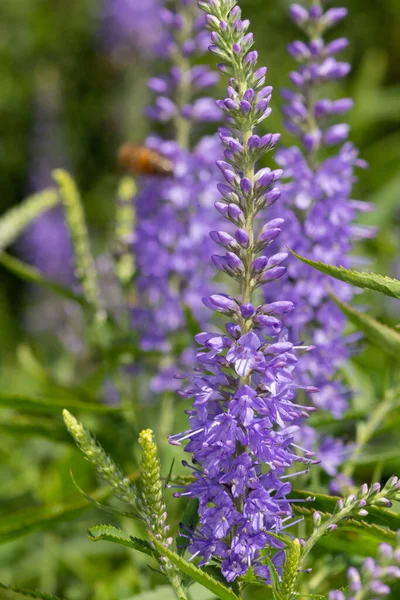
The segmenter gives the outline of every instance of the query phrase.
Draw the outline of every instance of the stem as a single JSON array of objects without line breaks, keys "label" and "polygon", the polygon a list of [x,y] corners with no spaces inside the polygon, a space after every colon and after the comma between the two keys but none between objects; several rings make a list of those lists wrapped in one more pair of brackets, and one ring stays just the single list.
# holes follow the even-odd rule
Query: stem
[{"label": "stem", "polygon": [[181,577],[179,572],[174,570],[170,572],[168,569],[167,575],[172,587],[173,587],[175,593],[178,600],[188,600],[188,596],[182,585]]},{"label": "stem", "polygon": [[184,106],[190,102],[191,90],[191,62],[185,55],[182,50],[184,42],[191,37],[194,15],[190,7],[185,10],[181,8],[181,14],[183,21],[183,26],[176,36],[177,48],[172,58],[172,62],[179,70],[180,74],[180,78],[177,85],[175,101],[178,109],[174,121],[176,140],[182,150],[189,150],[190,121],[182,116],[182,110]]},{"label": "stem", "polygon": [[343,470],[343,476],[352,477],[355,469],[357,460],[367,444],[371,439],[378,428],[386,416],[392,408],[395,395],[393,391],[389,391],[385,400],[376,406],[366,423],[360,423],[357,428],[356,445],[354,450],[349,460]]}]

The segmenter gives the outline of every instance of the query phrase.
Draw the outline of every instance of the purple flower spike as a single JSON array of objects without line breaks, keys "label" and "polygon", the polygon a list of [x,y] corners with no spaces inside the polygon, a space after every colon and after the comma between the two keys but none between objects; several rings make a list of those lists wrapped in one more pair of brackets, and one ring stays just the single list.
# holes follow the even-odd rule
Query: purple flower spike
[{"label": "purple flower spike", "polygon": [[[214,240],[230,251],[240,247],[234,237],[222,231],[223,218],[216,219],[212,209],[219,196],[215,184],[222,178],[214,163],[221,154],[219,136],[205,137],[196,143],[194,132],[200,130],[200,124],[221,119],[221,111],[216,107],[214,99],[202,96],[218,79],[218,75],[205,66],[191,63],[207,50],[210,40],[209,33],[204,30],[204,17],[194,1],[181,0],[176,3],[176,10],[156,11],[162,22],[165,58],[169,60],[171,70],[164,76],[150,79],[150,86],[155,95],[155,100],[149,110],[152,117],[168,127],[173,134],[172,140],[153,136],[146,141],[147,146],[161,154],[173,164],[173,174],[169,177],[141,177],[138,182],[140,190],[136,200],[137,222],[133,247],[137,270],[137,305],[132,312],[133,327],[138,331],[142,349],[165,352],[171,358],[174,354],[174,336],[178,331],[184,336],[187,320],[183,307],[187,307],[202,327],[207,327],[211,313],[200,298],[212,294],[211,281],[216,272],[209,259],[214,250]],[[159,371],[152,383],[152,390],[158,393],[182,385],[173,377],[175,373],[187,368],[193,361],[193,351],[187,350],[177,359],[178,364],[172,364],[172,358],[167,359],[165,368]],[[221,161],[220,168],[226,180],[225,187],[235,201],[234,190],[227,185],[235,185],[235,176],[228,163]],[[234,203],[232,209],[221,203],[221,214],[227,218],[231,212],[238,211]],[[225,310],[210,300],[208,305],[214,310]],[[131,0],[134,6],[139,6],[142,0]],[[149,6],[159,1],[148,0]],[[185,28],[182,19],[183,10],[185,14]],[[186,71],[182,69],[182,62],[187,65]],[[239,227],[240,215],[239,208],[237,216]]]},{"label": "purple flower spike", "polygon": [[212,230],[211,238],[226,249],[225,255],[213,255],[214,264],[236,280],[241,291],[239,299],[219,294],[203,297],[204,304],[213,310],[225,314],[231,320],[222,332],[202,333],[195,337],[200,347],[197,357],[198,364],[189,386],[181,395],[193,399],[193,408],[189,412],[190,430],[170,438],[173,445],[188,440],[184,451],[192,454],[195,480],[181,494],[198,499],[200,522],[198,529],[190,535],[189,550],[202,566],[214,558],[221,562],[222,574],[229,583],[244,575],[251,566],[258,576],[270,582],[269,568],[263,557],[266,548],[279,572],[282,568],[284,543],[275,537],[292,523],[292,508],[286,497],[292,488],[283,477],[296,462],[314,463],[313,453],[303,451],[294,441],[298,420],[308,409],[293,402],[296,386],[292,381],[297,349],[280,335],[282,328],[281,316],[293,310],[293,303],[285,300],[272,301],[264,305],[255,305],[255,290],[264,283],[281,278],[287,269],[280,264],[288,257],[284,251],[267,256],[261,254],[279,235],[284,222],[279,216],[265,223],[265,209],[279,200],[280,190],[272,185],[282,176],[282,170],[256,169],[256,164],[278,141],[279,135],[267,134],[260,138],[254,128],[268,116],[271,88],[265,86],[266,68],[256,68],[257,53],[249,50],[254,38],[247,33],[249,22],[241,20],[240,7],[224,0],[209,0],[198,3],[208,16],[205,22],[214,35],[211,51],[223,59],[222,71],[230,74],[227,98],[222,103],[230,128],[221,128],[219,134],[225,149],[225,160],[216,162],[226,182],[217,186],[222,198],[215,203],[217,211],[235,226],[235,234]]},{"label": "purple flower spike", "polygon": [[[289,51],[299,64],[298,69],[290,76],[295,89],[286,89],[282,92],[287,129],[299,139],[299,145],[277,151],[277,162],[283,170],[282,198],[276,216],[285,218],[285,226],[276,242],[284,252],[288,247],[311,259],[335,265],[352,266],[350,255],[355,240],[374,232],[370,229],[364,230],[354,225],[358,212],[369,205],[351,200],[356,167],[361,166],[356,149],[348,142],[349,126],[345,123],[335,123],[336,117],[349,111],[353,104],[351,99],[345,98],[333,101],[323,95],[322,87],[325,82],[344,77],[350,69],[348,63],[337,61],[336,54],[347,47],[347,40],[343,38],[327,42],[323,36],[329,27],[345,16],[345,9],[330,9],[325,12],[318,10],[308,13],[305,7],[295,3],[289,14],[305,33],[305,39],[290,46]],[[293,300],[297,308],[286,319],[290,338],[296,343],[300,340],[316,348],[313,352],[299,355],[297,367],[299,381],[305,389],[315,385],[319,390],[312,397],[315,406],[331,412],[335,418],[340,418],[346,410],[350,393],[338,375],[340,368],[348,359],[351,352],[350,339],[344,336],[345,318],[330,298],[326,276],[297,261],[288,261],[288,277],[275,284],[270,281],[265,294],[267,302],[279,293]],[[328,452],[327,439],[319,440],[312,434],[312,444],[320,444],[322,467],[334,478],[347,450],[340,442],[329,442],[333,452]],[[346,302],[352,297],[352,291],[346,284],[330,279],[329,286],[335,295]],[[312,447],[304,442],[309,432],[302,425],[302,446]],[[260,235],[261,240],[269,238],[268,231]]]}]

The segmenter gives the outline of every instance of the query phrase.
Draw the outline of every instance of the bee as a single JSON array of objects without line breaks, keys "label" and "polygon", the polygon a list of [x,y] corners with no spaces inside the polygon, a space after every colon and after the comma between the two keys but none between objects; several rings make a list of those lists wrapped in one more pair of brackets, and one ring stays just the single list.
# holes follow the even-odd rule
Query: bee
[{"label": "bee", "polygon": [[165,177],[173,175],[173,165],[172,161],[162,154],[156,151],[143,146],[126,143],[119,149],[118,156],[118,161],[121,167],[127,170],[138,174],[163,176]]}]

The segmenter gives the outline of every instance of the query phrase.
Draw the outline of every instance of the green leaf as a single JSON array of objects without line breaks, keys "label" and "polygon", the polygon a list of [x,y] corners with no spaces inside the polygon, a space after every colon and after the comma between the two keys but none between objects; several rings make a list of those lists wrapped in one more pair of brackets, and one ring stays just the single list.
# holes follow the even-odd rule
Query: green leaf
[{"label": "green leaf", "polygon": [[341,301],[331,293],[330,296],[349,320],[356,326],[358,330],[362,331],[369,340],[381,348],[385,352],[397,358],[400,356],[400,333],[380,323],[368,315],[361,312],[355,309],[349,305]]},{"label": "green leaf", "polygon": [[[81,513],[91,508],[91,504],[82,498],[69,503],[40,506],[30,508],[18,511],[7,515],[7,519],[0,522],[0,544],[30,534],[34,532],[46,530],[52,528],[59,523],[76,518]],[[110,493],[108,489],[101,489],[96,491],[92,494],[98,501],[107,498]]]},{"label": "green leaf", "polygon": [[57,191],[53,189],[48,189],[31,196],[30,196],[17,206],[11,209],[0,218],[0,251],[1,251],[16,240],[26,227],[36,218],[45,211],[59,203],[59,197]]},{"label": "green leaf", "polygon": [[[187,502],[183,515],[182,520],[182,525],[187,529],[193,532],[197,525],[199,518],[199,503],[198,499],[192,498]],[[179,556],[183,556],[188,545],[188,541],[187,537],[181,536],[179,532],[176,539],[177,552]]]},{"label": "green leaf", "polygon": [[63,297],[78,303],[82,306],[88,306],[84,298],[74,293],[69,289],[59,284],[48,279],[41,274],[39,270],[3,252],[0,255],[0,264],[25,281],[32,283],[38,284]]},{"label": "green leaf", "polygon": [[192,310],[185,302],[182,306],[184,314],[186,326],[186,329],[189,333],[192,338],[199,333],[202,329],[198,321],[195,317]]},{"label": "green leaf", "polygon": [[400,282],[399,280],[373,273],[365,273],[347,269],[343,267],[338,267],[311,260],[299,255],[289,248],[290,252],[297,258],[306,264],[326,274],[349,284],[366,289],[379,292],[387,296],[400,299]]},{"label": "green leaf", "polygon": [[11,416],[8,418],[0,418],[0,433],[2,432],[20,437],[41,437],[55,441],[71,443],[71,439],[66,432],[64,427],[61,426],[61,421],[57,421],[53,419],[47,419],[22,416]]},{"label": "green leaf", "polygon": [[[314,501],[310,505],[310,510],[315,511],[333,514],[337,502],[339,498],[334,496],[330,496],[323,494],[316,494],[309,491],[293,489],[291,495],[294,498],[299,499],[314,498]],[[400,515],[390,510],[377,507],[371,506],[367,508],[369,515],[363,518],[363,521],[371,524],[387,526],[393,531],[400,529]],[[303,507],[304,510],[304,505],[293,504],[293,510],[300,513]]]},{"label": "green leaf", "polygon": [[119,544],[139,551],[149,556],[153,557],[158,554],[151,547],[149,543],[144,540],[131,536],[119,529],[110,525],[99,525],[89,529],[88,534],[90,539],[95,542],[103,540]]},{"label": "green leaf", "polygon": [[[122,511],[110,506],[105,505],[100,502],[82,490],[76,481],[73,475],[73,471],[70,471],[71,478],[75,486],[81,495],[90,503],[100,510],[108,513],[113,514],[124,517],[140,520],[143,519],[137,514],[132,512]],[[111,496],[112,494],[111,489],[108,495]]]},{"label": "green leaf", "polygon": [[29,598],[41,600],[60,600],[60,598],[53,595],[41,591],[22,588],[12,585],[6,585],[0,582],[0,588],[11,591]]},{"label": "green leaf", "polygon": [[31,412],[47,412],[59,415],[64,408],[71,410],[79,410],[89,412],[108,414],[117,414],[122,410],[119,408],[111,407],[100,404],[81,401],[67,398],[56,398],[34,397],[23,395],[0,393],[0,408],[10,408],[16,410],[23,410]]},{"label": "green leaf", "polygon": [[211,591],[219,598],[222,600],[239,600],[238,596],[230,589],[226,587],[221,583],[193,564],[186,561],[177,554],[162,544],[149,532],[149,534],[160,555],[166,557],[179,569],[184,573]]}]

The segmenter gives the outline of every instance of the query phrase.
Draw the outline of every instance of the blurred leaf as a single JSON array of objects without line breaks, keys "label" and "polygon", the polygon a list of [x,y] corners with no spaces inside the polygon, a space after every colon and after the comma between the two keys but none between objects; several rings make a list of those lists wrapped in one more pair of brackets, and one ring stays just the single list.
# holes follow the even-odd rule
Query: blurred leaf
[{"label": "blurred leaf", "polygon": [[80,401],[67,398],[55,398],[33,397],[22,395],[17,395],[4,393],[0,393],[0,408],[10,408],[16,410],[22,410],[38,412],[49,412],[59,414],[65,408],[72,411],[75,410],[107,414],[118,414],[122,409],[94,403]]},{"label": "blurred leaf", "polygon": [[192,310],[187,304],[183,303],[183,309],[186,326],[187,331],[188,331],[191,337],[195,337],[202,329],[199,323],[195,317]]},{"label": "blurred leaf", "polygon": [[[192,498],[187,502],[183,515],[183,516],[181,521],[186,535],[188,535],[188,531],[194,531],[197,525],[199,518],[199,503],[198,499]],[[180,529],[177,536],[176,541],[177,551],[180,556],[184,554],[189,542],[188,538],[180,534],[181,529]]]},{"label": "blurred leaf", "polygon": [[374,211],[360,215],[360,223],[381,228],[387,226],[392,227],[393,212],[397,209],[399,202],[400,178],[400,174],[396,173],[394,177],[392,178],[371,197],[368,199],[377,207]]},{"label": "blurred leaf", "polygon": [[149,543],[144,540],[131,536],[119,529],[110,525],[100,525],[89,529],[88,534],[90,539],[95,542],[103,540],[119,544],[139,551],[154,558],[155,552],[151,547]]},{"label": "blurred leaf", "polygon": [[[95,498],[83,491],[78,484],[75,479],[71,470],[70,472],[71,477],[75,486],[82,496],[90,503],[100,510],[108,513],[113,514],[124,517],[142,520],[139,514],[131,512],[123,511],[117,509],[113,507],[105,505],[100,502]],[[140,475],[136,472],[135,476],[128,478],[132,481]],[[112,496],[112,490],[110,489],[108,496]]]},{"label": "blurred leaf", "polygon": [[86,306],[86,302],[84,298],[74,293],[69,289],[44,277],[39,270],[27,264],[22,261],[3,252],[0,255],[0,264],[25,281],[26,281],[40,285],[63,297],[78,303],[82,306]]},{"label": "blurred leaf", "polygon": [[400,333],[380,323],[368,315],[357,310],[340,300],[332,294],[330,294],[333,300],[349,320],[356,326],[358,330],[362,331],[369,340],[381,348],[385,352],[397,358],[400,358]]},{"label": "blurred leaf", "polygon": [[376,291],[391,297],[400,299],[400,282],[399,280],[373,273],[366,273],[350,270],[343,267],[337,267],[320,262],[311,260],[299,255],[292,250],[289,249],[294,256],[306,264],[330,276],[355,286]]},{"label": "blurred leaf", "polygon": [[[53,528],[56,524],[73,519],[92,506],[85,500],[80,499],[70,503],[60,503],[48,506],[39,506],[15,512],[7,515],[7,519],[2,521],[0,525],[0,544],[8,542],[11,540],[27,535],[34,532]],[[109,490],[101,489],[92,493],[99,500],[106,499],[109,495]]]},{"label": "blurred leaf", "polygon": [[[176,596],[171,586],[167,585],[166,585],[156,587],[154,590],[147,591],[133,596],[128,600],[176,600]],[[210,592],[196,583],[190,590],[190,596],[191,600],[213,600],[217,597],[213,594],[210,594]]]},{"label": "blurred leaf", "polygon": [[179,555],[167,548],[162,544],[153,536],[151,536],[153,542],[160,554],[169,558],[172,563],[185,574],[205,587],[215,594],[219,598],[222,600],[239,600],[237,595],[230,589],[226,587],[218,581],[206,573],[201,569],[183,559]]},{"label": "blurred leaf", "polygon": [[[313,498],[314,499],[309,510],[323,512],[333,514],[337,502],[339,498],[334,496],[330,496],[323,494],[316,494],[309,491],[293,489],[291,494],[294,498],[301,499]],[[393,531],[397,531],[400,527],[400,515],[387,509],[371,506],[367,508],[369,515],[362,520],[373,525],[381,525],[389,527]],[[298,512],[305,508],[293,503],[293,509]]]},{"label": "blurred leaf", "polygon": [[11,591],[29,598],[43,600],[60,600],[60,598],[50,594],[36,590],[26,589],[11,585],[5,585],[0,582],[0,588]]},{"label": "blurred leaf", "polygon": [[0,251],[15,241],[27,226],[42,213],[56,205],[59,201],[57,190],[48,189],[34,195],[30,196],[17,206],[11,209],[0,218]]},{"label": "blurred leaf", "polygon": [[41,437],[53,440],[67,443],[71,443],[71,439],[62,425],[61,421],[57,421],[48,419],[20,416],[19,415],[0,419],[0,432],[11,434],[17,437]]}]

